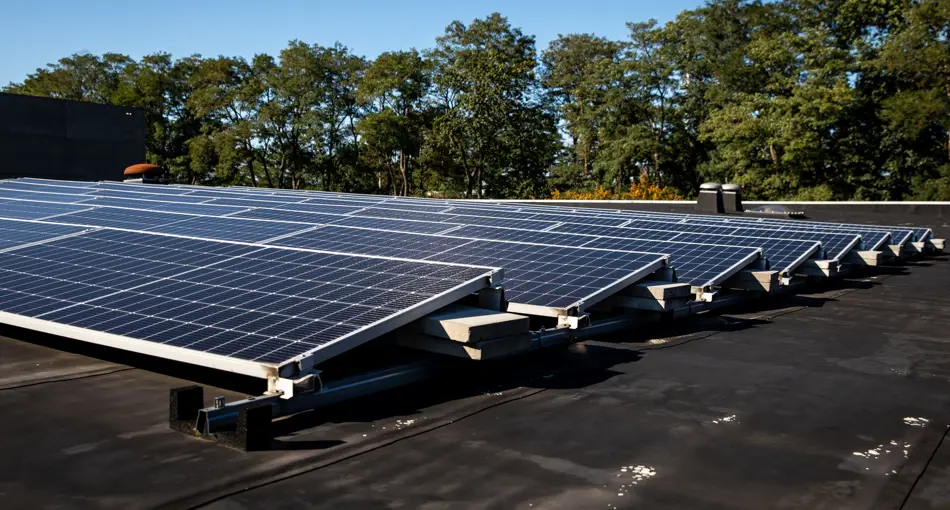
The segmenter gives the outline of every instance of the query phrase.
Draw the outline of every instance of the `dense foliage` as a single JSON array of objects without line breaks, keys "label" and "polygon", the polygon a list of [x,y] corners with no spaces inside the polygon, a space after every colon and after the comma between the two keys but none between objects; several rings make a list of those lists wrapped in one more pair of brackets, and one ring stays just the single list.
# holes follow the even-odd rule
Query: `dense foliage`
[{"label": "dense foliage", "polygon": [[120,54],[75,54],[6,87],[7,92],[142,107],[147,113],[147,160],[168,167],[181,182],[326,189],[343,191],[483,197],[669,197],[694,195],[699,182],[710,180],[743,184],[748,198],[791,199],[950,199],[950,0],[713,0],[661,27],[652,21],[629,24],[629,39],[614,41],[589,34],[563,35],[538,55],[534,40],[497,13],[467,24],[452,22],[431,49],[387,52],[370,61],[339,44],[328,47],[293,41],[275,57],[174,57],[160,53],[136,60]]}]

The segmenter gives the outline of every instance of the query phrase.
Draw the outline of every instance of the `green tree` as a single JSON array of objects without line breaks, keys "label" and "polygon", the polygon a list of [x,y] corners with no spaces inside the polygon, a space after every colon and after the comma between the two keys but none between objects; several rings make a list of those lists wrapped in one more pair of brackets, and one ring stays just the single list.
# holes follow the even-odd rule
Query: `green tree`
[{"label": "green tree", "polygon": [[[412,173],[418,159],[426,126],[426,112],[431,84],[431,64],[414,49],[408,51],[383,53],[370,65],[359,85],[358,97],[368,113],[357,125],[357,130],[361,137],[369,158],[373,159],[377,166],[387,169],[390,192],[394,194],[408,195],[412,184]],[[394,174],[398,173],[401,183],[397,184]],[[381,183],[381,172],[377,182]]]},{"label": "green tree", "polygon": [[[526,136],[521,119],[541,120],[541,116],[526,114],[524,110],[540,109],[534,38],[511,26],[505,18],[496,13],[484,19],[477,19],[467,26],[457,21],[447,27],[444,35],[437,39],[437,47],[430,53],[435,65],[434,81],[441,114],[437,117],[429,138],[430,152],[440,153],[452,163],[445,168],[445,176],[451,179],[460,169],[464,177],[465,196],[481,197],[494,191],[485,187],[500,182],[503,176],[524,179],[524,175],[512,171],[511,148],[521,136]],[[528,192],[528,188],[516,183],[507,183]],[[531,129],[527,133],[536,133],[538,129]]]},{"label": "green tree", "polygon": [[561,117],[565,135],[569,138],[570,160],[564,165],[554,169],[555,184],[563,188],[589,187],[594,184],[593,166],[597,158],[600,141],[599,134],[606,101],[610,91],[616,84],[611,82],[611,72],[618,63],[621,55],[622,44],[590,34],[573,34],[557,38],[542,55],[542,84]]}]

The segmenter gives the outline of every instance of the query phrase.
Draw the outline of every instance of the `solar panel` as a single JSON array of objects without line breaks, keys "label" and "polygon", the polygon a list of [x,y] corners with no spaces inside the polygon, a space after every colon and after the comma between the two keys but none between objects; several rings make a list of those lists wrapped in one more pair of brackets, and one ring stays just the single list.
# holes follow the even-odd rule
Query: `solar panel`
[{"label": "solar panel", "polygon": [[[671,232],[673,235],[670,240],[681,240],[685,242],[701,244],[719,244],[723,243],[754,246],[761,248],[772,267],[788,274],[792,274],[795,268],[806,260],[820,254],[820,244],[815,241],[807,241],[795,239],[764,238],[696,233],[679,233]],[[611,238],[634,239],[642,239],[644,235],[649,235],[649,231],[623,227],[604,227],[591,225],[565,224],[551,230],[551,232],[561,232],[592,235]],[[604,243],[609,246],[609,241]]]},{"label": "solar panel", "polygon": [[544,232],[471,226],[466,226],[453,231],[449,235],[472,238],[537,243],[564,246],[659,253],[670,255],[679,282],[686,283],[696,287],[711,287],[719,284],[743,268],[756,261],[760,256],[760,249],[756,247],[727,246],[712,244],[700,244],[692,242],[670,242],[651,240],[609,238],[562,233]]},{"label": "solar panel", "polygon": [[[884,237],[881,233],[890,234],[891,240],[898,244],[902,244],[913,238],[919,239],[926,236],[930,229],[911,229],[907,227],[900,227],[824,222],[731,216],[717,216],[656,212],[650,211],[619,209],[604,209],[592,207],[578,207],[569,210],[573,213],[587,217],[593,216],[602,217],[616,215],[651,220],[718,224],[722,223],[735,224],[751,228],[774,228],[807,232],[872,233],[875,235],[862,235],[867,239],[872,239],[874,243],[865,241],[865,249],[876,249],[883,245]],[[539,211],[543,214],[550,214],[558,211],[565,212],[567,208],[555,206],[531,204],[522,204],[526,207],[518,207],[522,212]]]},{"label": "solar panel", "polygon": [[[812,236],[847,233],[849,235],[862,235],[862,247],[869,250],[878,249],[889,241],[898,244],[903,244],[911,235],[910,231],[900,232],[893,232],[882,230],[847,228],[812,227],[791,221],[786,224],[774,224],[719,222],[703,219],[685,219],[682,224],[702,226],[711,226],[718,227],[725,226],[729,228],[733,226],[750,230],[785,233],[802,236],[807,234]],[[642,219],[636,219],[632,221],[638,222]],[[892,237],[896,235],[900,238]]]},{"label": "solar panel", "polygon": [[[247,219],[243,218],[191,216],[153,211],[122,209],[104,207],[71,215],[61,221],[62,223],[154,232],[206,239],[251,242],[255,243],[278,242],[285,246],[296,246],[337,251],[342,253],[371,254],[419,259],[426,259],[465,245],[486,246],[473,241],[453,238],[373,231],[357,228],[324,227],[316,228],[307,224]],[[618,259],[645,262],[627,272],[601,270],[599,275],[595,268],[582,268],[593,272],[585,275],[576,275],[577,267],[569,261],[547,265],[559,271],[558,275],[548,274],[549,279],[565,273],[574,275],[573,282],[551,286],[536,279],[528,282],[514,281],[515,289],[509,289],[508,297],[514,300],[523,295],[532,301],[522,305],[544,307],[561,312],[569,308],[590,304],[600,293],[599,286],[606,281],[611,289],[635,281],[634,276],[642,278],[666,262],[663,254],[633,254],[614,252]],[[514,258],[511,262],[516,275],[529,261]],[[360,221],[359,217],[333,216],[335,221]],[[462,260],[470,260],[471,254],[452,252],[452,256]],[[548,287],[564,294],[555,298],[547,291]],[[506,222],[499,218],[485,218],[489,223]],[[267,210],[267,215],[281,214],[283,210]],[[503,244],[510,252],[524,252],[510,249],[513,243]],[[594,258],[610,253],[597,251]],[[442,225],[440,231],[456,225]],[[365,218],[375,223],[381,219]],[[541,302],[537,299],[549,299],[551,302]],[[548,248],[530,248],[543,251]]]},{"label": "solar panel", "polygon": [[661,253],[645,253],[479,240],[455,237],[426,235],[327,226],[282,238],[271,243],[276,245],[310,248],[319,246],[332,251],[361,254],[389,254],[393,256],[470,265],[481,265],[488,260],[505,269],[506,280],[505,287],[506,297],[511,303],[508,309],[546,315],[563,315],[570,309],[580,310],[663,267],[667,258]]},{"label": "solar panel", "polygon": [[496,269],[262,247],[102,229],[0,254],[0,321],[82,340],[261,377],[269,376],[275,366],[285,376],[297,360],[311,365],[428,313],[488,285]]},{"label": "solar panel", "polygon": [[[624,216],[606,217],[591,210],[591,215],[564,214],[545,212],[539,213],[528,210],[502,210],[476,205],[457,206],[444,209],[445,213],[434,214],[430,211],[441,209],[441,205],[422,208],[412,203],[392,205],[391,201],[358,212],[354,215],[369,217],[411,219],[415,221],[428,221],[537,230],[554,228],[557,223],[575,223],[602,226],[622,226],[637,223],[636,227],[671,230],[683,230],[694,233],[714,233],[747,237],[812,240],[821,242],[825,251],[825,259],[841,260],[852,249],[856,248],[853,235],[833,232],[814,232],[808,229],[790,228],[779,228],[777,232],[791,232],[776,234],[776,230],[759,228],[753,230],[750,224],[722,226],[723,230],[711,229],[722,225],[709,225],[710,228],[696,227],[679,227],[680,221],[659,221],[653,224],[646,223],[652,215],[643,220]],[[882,244],[887,234],[882,232],[867,232],[863,237],[866,243],[872,246],[878,246]],[[266,217],[291,220],[292,216],[258,212],[249,212],[242,215],[250,217]],[[537,210],[555,209],[560,211],[564,208],[536,206]],[[278,207],[292,209],[295,205],[281,205]],[[668,215],[655,215],[662,218]],[[688,216],[679,215],[682,219]]]},{"label": "solar panel", "polygon": [[491,261],[505,268],[506,280],[505,293],[510,302],[508,308],[510,312],[558,316],[575,309],[579,312],[658,270],[665,266],[666,257],[659,254],[500,242],[479,240],[425,259],[430,260],[478,265]]}]

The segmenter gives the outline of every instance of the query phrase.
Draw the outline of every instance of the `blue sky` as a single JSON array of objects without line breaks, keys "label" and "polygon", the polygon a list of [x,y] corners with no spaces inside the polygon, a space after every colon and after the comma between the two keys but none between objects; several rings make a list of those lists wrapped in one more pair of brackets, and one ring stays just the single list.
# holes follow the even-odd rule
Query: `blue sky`
[{"label": "blue sky", "polygon": [[448,23],[456,19],[466,23],[495,11],[505,14],[513,25],[536,37],[539,51],[559,34],[589,32],[616,39],[626,37],[626,21],[642,21],[653,18],[665,23],[682,10],[698,7],[704,0],[571,0],[486,1],[420,0],[408,2],[370,0],[358,1],[337,0],[329,1],[166,0],[151,2],[107,0],[37,0],[6,2],[0,24],[0,85],[21,80],[37,68],[76,52],[120,52],[136,58],[162,50],[179,57],[195,53],[207,56],[225,55],[250,57],[257,53],[277,54],[291,38],[329,46],[338,40],[357,53],[371,57],[388,50],[431,47]]}]

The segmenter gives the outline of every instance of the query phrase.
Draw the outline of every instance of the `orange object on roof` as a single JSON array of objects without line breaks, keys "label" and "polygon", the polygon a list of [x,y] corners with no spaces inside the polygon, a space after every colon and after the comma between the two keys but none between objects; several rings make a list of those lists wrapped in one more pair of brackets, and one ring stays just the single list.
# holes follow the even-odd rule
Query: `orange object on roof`
[{"label": "orange object on roof", "polygon": [[162,171],[162,167],[152,164],[137,164],[127,167],[124,172],[124,175],[138,175],[147,173],[153,171]]}]

